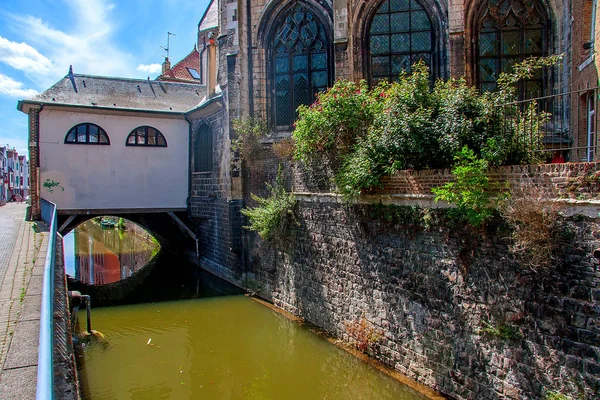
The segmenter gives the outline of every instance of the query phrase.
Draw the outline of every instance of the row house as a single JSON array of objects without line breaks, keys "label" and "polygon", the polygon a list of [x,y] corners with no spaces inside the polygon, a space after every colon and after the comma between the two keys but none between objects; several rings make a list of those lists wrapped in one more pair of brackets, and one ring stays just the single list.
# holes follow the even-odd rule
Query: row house
[{"label": "row house", "polygon": [[30,187],[29,178],[29,163],[25,155],[19,155],[15,148],[0,147],[0,176],[1,180],[0,187],[0,205],[10,201],[20,201],[26,198],[29,194]]}]

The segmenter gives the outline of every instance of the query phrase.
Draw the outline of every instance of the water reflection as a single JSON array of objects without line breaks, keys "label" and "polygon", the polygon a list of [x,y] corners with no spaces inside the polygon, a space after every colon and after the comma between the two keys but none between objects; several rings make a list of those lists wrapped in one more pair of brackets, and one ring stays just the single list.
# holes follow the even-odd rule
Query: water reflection
[{"label": "water reflection", "polygon": [[334,400],[357,399],[422,400],[427,398],[328,342],[304,327],[243,296],[223,297],[94,309],[95,327],[105,334],[109,342],[108,347],[94,346],[85,350],[85,369],[81,372],[83,398],[87,400],[106,399],[213,399],[226,400],[249,399],[325,399]]},{"label": "water reflection", "polygon": [[113,217],[105,217],[91,219],[80,225],[64,237],[65,259],[67,273],[70,277],[89,285],[103,285],[113,283],[127,278],[146,265],[160,251],[160,245],[148,232],[133,222]]}]

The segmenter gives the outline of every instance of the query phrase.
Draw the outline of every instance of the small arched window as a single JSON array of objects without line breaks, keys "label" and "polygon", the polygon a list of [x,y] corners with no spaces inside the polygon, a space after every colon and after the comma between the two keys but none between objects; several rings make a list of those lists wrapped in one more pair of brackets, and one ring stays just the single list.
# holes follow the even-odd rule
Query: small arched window
[{"label": "small arched window", "polygon": [[[384,0],[376,11],[370,23],[368,43],[369,75],[372,86],[383,80],[398,81],[401,71],[410,72],[412,65],[422,60],[431,68],[435,65],[434,59],[434,32],[431,19],[427,12],[419,0]],[[439,71],[431,70],[432,77],[439,76]]]},{"label": "small arched window", "polygon": [[65,144],[80,144],[103,145],[110,145],[110,141],[108,136],[104,129],[93,123],[81,123],[70,129],[65,138]]},{"label": "small arched window", "polygon": [[167,147],[167,143],[165,138],[163,134],[155,128],[148,126],[142,126],[135,129],[131,132],[127,138],[126,142],[126,146],[134,146],[157,147]]},{"label": "small arched window", "polygon": [[[477,29],[477,82],[482,91],[494,91],[497,86],[496,82],[501,72],[511,72],[513,65],[530,57],[548,56],[549,52],[549,36],[550,24],[545,7],[540,0],[488,0],[483,3],[476,23]],[[520,99],[544,96],[550,87],[550,70],[546,69],[535,73],[530,79],[521,80],[518,84],[518,90]]]},{"label": "small arched window", "polygon": [[270,111],[272,123],[276,128],[284,130],[290,129],[297,115],[296,110],[299,105],[307,105],[315,102],[317,93],[326,89],[331,84],[331,57],[330,42],[325,26],[314,11],[301,2],[297,2],[279,20],[274,29],[271,39],[271,90],[272,94]]},{"label": "small arched window", "polygon": [[213,151],[212,146],[213,141],[212,138],[212,131],[208,125],[202,125],[197,132],[194,145],[194,158],[193,162],[194,166],[194,172],[212,172],[212,166],[213,162],[212,155]]}]

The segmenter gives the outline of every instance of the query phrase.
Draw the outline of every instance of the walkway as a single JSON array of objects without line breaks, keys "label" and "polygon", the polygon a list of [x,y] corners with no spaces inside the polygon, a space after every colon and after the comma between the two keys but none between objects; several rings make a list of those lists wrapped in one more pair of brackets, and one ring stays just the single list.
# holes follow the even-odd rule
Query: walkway
[{"label": "walkway", "polygon": [[46,229],[38,223],[25,222],[26,203],[9,203],[0,208],[0,373],[0,399],[35,399],[37,369],[40,308],[44,265],[47,249],[48,235],[43,233]]}]

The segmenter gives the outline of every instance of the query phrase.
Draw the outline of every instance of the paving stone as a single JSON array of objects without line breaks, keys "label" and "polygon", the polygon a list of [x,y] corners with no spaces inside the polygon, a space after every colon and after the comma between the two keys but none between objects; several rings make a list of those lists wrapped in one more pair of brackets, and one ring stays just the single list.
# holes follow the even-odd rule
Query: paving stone
[{"label": "paving stone", "polygon": [[4,367],[6,369],[10,369],[37,365],[38,358],[39,330],[39,321],[19,321],[12,337],[11,344],[9,348]]},{"label": "paving stone", "polygon": [[0,381],[0,399],[23,400],[30,400],[35,398],[37,378],[37,367],[34,366],[27,367],[8,370],[3,371],[1,380]]}]

